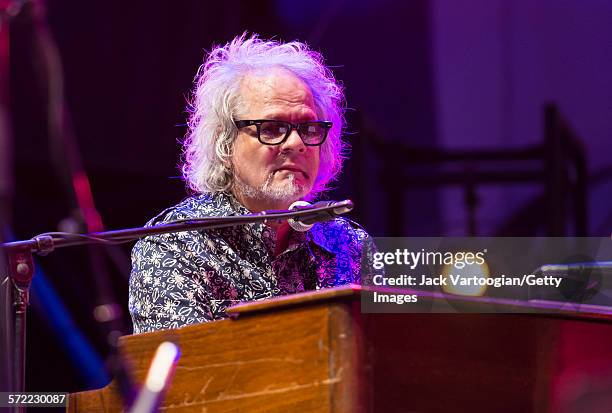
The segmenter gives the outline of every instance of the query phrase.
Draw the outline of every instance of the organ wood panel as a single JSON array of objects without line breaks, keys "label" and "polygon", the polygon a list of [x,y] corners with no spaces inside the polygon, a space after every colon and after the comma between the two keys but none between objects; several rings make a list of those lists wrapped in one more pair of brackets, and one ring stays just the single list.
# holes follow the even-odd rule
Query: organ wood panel
[{"label": "organ wood panel", "polygon": [[[131,364],[137,381],[142,383],[156,347],[166,339],[179,344],[182,353],[173,381],[162,406],[163,412],[398,412],[572,412],[566,393],[575,374],[598,379],[603,373],[585,367],[584,356],[596,341],[598,358],[612,361],[612,315],[607,309],[586,306],[577,311],[560,308],[503,303],[435,295],[419,297],[419,305],[426,309],[442,300],[451,301],[465,311],[495,312],[502,308],[526,311],[522,314],[484,314],[480,313],[444,314],[361,314],[360,295],[369,293],[358,287],[351,286],[244,304],[229,310],[235,318],[173,330],[123,337],[120,346]],[[70,394],[68,412],[120,412],[122,406],[113,382],[104,389]]]}]

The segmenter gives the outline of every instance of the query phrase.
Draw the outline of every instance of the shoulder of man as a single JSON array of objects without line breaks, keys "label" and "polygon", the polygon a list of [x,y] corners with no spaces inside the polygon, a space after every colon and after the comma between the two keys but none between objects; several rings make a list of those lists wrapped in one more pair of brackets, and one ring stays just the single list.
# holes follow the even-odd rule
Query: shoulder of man
[{"label": "shoulder of man", "polygon": [[177,220],[225,216],[233,215],[237,212],[232,204],[229,195],[222,193],[204,193],[192,196],[185,199],[176,205],[166,209],[147,222],[145,226],[153,226]]},{"label": "shoulder of man", "polygon": [[[232,205],[229,195],[222,193],[204,193],[188,197],[176,205],[166,209],[147,222],[145,226],[150,227],[160,225],[179,220],[224,216],[235,214],[235,209]],[[141,268],[142,257],[149,256],[155,251],[162,251],[162,255],[168,251],[182,251],[193,247],[203,239],[205,232],[193,230],[161,234],[149,235],[138,240],[132,250],[133,269]]]}]

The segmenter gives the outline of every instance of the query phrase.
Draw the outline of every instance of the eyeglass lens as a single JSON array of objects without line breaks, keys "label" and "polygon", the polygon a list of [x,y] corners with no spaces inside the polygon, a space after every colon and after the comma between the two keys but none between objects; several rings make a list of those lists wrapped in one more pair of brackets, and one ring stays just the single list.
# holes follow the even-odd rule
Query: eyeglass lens
[{"label": "eyeglass lens", "polygon": [[[292,127],[289,123],[278,121],[266,121],[261,123],[260,130],[260,138],[267,143],[274,143],[282,141],[290,132]],[[309,144],[317,144],[323,140],[326,136],[327,131],[324,125],[314,122],[312,123],[303,123],[299,124],[297,130],[304,143]]]}]

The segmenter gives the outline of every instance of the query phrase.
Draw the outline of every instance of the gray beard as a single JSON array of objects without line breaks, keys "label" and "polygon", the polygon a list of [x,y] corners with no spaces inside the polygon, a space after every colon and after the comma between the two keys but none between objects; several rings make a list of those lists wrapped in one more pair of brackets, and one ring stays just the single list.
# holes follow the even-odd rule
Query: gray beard
[{"label": "gray beard", "polygon": [[265,183],[259,188],[254,187],[243,182],[235,177],[235,189],[241,193],[243,197],[267,203],[276,204],[288,205],[300,199],[306,195],[306,189],[295,182],[295,178],[293,174],[289,175],[282,183],[273,185],[273,174],[270,174]]}]

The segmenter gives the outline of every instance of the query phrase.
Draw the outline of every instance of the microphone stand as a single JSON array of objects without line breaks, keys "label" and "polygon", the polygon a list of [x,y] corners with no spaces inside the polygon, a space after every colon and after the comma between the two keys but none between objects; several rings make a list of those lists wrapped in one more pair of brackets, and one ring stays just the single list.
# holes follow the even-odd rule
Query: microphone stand
[{"label": "microphone stand", "polygon": [[0,245],[7,255],[9,281],[12,287],[14,338],[12,369],[14,387],[11,391],[20,392],[25,391],[25,356],[27,307],[29,303],[29,290],[34,273],[33,252],[43,256],[58,248],[95,244],[114,244],[127,242],[151,235],[189,231],[214,229],[270,221],[279,221],[292,219],[309,223],[327,221],[354,208],[351,200],[336,202],[329,202],[326,206],[312,207],[302,207],[298,210],[274,210],[245,215],[181,220],[151,227],[142,227],[85,234],[79,234],[56,232],[43,233],[29,240],[11,242]]}]

